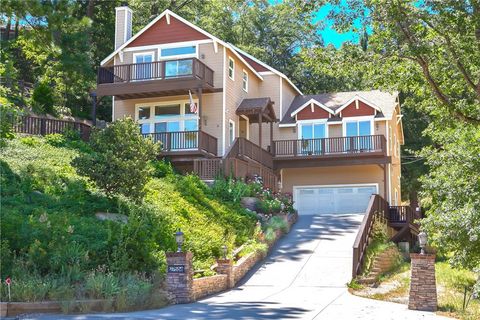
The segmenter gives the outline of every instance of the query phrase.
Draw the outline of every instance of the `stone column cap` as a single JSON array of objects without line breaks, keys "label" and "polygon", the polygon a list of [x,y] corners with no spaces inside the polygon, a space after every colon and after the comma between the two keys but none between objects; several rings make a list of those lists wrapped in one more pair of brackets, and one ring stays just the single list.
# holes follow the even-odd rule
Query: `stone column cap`
[{"label": "stone column cap", "polygon": [[192,252],[167,252],[166,255],[168,257],[180,257],[191,256],[193,255]]},{"label": "stone column cap", "polygon": [[411,259],[431,260],[435,260],[436,256],[436,254],[425,254],[415,253],[411,253],[410,256]]}]

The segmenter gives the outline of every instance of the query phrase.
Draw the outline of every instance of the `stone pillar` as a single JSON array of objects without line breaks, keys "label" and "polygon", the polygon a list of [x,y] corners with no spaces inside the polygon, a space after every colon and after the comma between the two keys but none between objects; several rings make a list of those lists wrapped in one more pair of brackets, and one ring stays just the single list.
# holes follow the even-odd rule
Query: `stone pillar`
[{"label": "stone pillar", "polygon": [[227,287],[230,289],[234,287],[235,283],[235,281],[233,271],[233,264],[232,260],[228,259],[220,259],[218,260],[217,261],[217,273],[227,275]]},{"label": "stone pillar", "polygon": [[432,311],[437,311],[437,297],[435,271],[435,254],[411,254],[411,279],[408,308],[413,310]]},{"label": "stone pillar", "polygon": [[193,256],[191,252],[172,252],[166,254],[167,264],[167,271],[166,282],[168,291],[172,297],[175,304],[189,303],[193,301],[193,275],[192,258]]}]

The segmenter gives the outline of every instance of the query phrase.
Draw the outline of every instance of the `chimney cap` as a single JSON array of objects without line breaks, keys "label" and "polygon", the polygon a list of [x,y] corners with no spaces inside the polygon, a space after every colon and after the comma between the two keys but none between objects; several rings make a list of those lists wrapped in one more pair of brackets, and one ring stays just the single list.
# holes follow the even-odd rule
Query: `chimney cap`
[{"label": "chimney cap", "polygon": [[126,10],[132,12],[132,9],[126,5],[123,5],[115,8],[116,11],[121,10]]}]

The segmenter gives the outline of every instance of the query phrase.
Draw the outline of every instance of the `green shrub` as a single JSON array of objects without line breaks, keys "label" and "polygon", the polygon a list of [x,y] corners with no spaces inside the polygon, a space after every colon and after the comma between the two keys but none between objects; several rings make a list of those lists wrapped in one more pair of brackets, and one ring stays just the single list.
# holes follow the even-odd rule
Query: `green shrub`
[{"label": "green shrub", "polygon": [[162,160],[152,162],[153,172],[153,176],[158,178],[162,178],[174,174],[174,170],[172,165],[171,163],[167,161],[162,159]]},{"label": "green shrub", "polygon": [[272,214],[281,212],[282,208],[282,203],[280,200],[274,199],[263,199],[265,200],[260,200],[257,206],[260,212],[266,214]]},{"label": "green shrub", "polygon": [[212,186],[211,191],[214,196],[226,201],[234,202],[238,203],[242,197],[251,196],[251,191],[248,185],[242,181],[238,181],[231,178],[220,178],[215,180]]},{"label": "green shrub", "polygon": [[93,153],[83,154],[76,158],[73,163],[79,173],[88,177],[93,181],[102,189],[111,196],[116,193],[121,194],[136,200],[140,200],[144,193],[144,186],[150,177],[151,171],[148,162],[154,160],[159,150],[157,145],[149,139],[145,139],[140,133],[138,126],[130,117],[123,120],[116,121],[105,129],[98,131],[94,131],[91,136],[90,145]]},{"label": "green shrub", "polygon": [[91,272],[86,278],[85,287],[86,293],[89,298],[96,299],[107,299],[112,298],[120,292],[120,288],[119,279],[110,272],[106,272],[104,268],[100,267],[96,270]]},{"label": "green shrub", "polygon": [[40,82],[34,89],[31,98],[31,104],[33,109],[36,113],[47,114],[54,114],[54,106],[55,102],[53,88],[45,82]]},{"label": "green shrub", "polygon": [[13,127],[14,119],[21,113],[19,109],[7,99],[4,97],[0,97],[0,147],[4,146],[6,141],[14,138],[14,134]]}]

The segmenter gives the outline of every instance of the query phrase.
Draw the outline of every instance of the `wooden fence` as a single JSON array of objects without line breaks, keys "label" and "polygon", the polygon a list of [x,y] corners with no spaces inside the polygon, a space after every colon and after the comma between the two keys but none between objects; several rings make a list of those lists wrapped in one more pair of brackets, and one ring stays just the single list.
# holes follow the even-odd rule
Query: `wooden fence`
[{"label": "wooden fence", "polygon": [[40,135],[44,136],[50,134],[59,133],[63,133],[68,130],[72,130],[78,132],[80,136],[84,141],[88,141],[90,137],[91,130],[90,126],[84,123],[72,121],[53,119],[31,116],[20,116],[12,120],[14,132],[35,135]]}]

